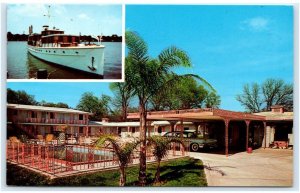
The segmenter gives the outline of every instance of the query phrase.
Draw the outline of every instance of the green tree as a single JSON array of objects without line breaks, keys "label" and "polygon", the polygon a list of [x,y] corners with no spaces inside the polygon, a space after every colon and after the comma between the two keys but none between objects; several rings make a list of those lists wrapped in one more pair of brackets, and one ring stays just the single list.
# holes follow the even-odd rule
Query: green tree
[{"label": "green tree", "polygon": [[185,109],[200,108],[204,106],[208,108],[212,107],[217,108],[220,104],[220,97],[213,91],[209,92],[205,87],[197,82],[194,78],[190,77],[182,80],[173,86],[168,88],[163,91],[158,92],[158,93],[150,98],[151,107],[155,110],[164,110]]},{"label": "green tree", "polygon": [[268,79],[260,85],[257,83],[253,83],[250,88],[249,84],[245,84],[243,88],[243,93],[236,96],[236,99],[245,107],[247,111],[254,113],[254,112],[269,111],[273,105],[283,105],[286,109],[291,111],[293,108],[293,85],[284,83],[284,81],[279,79]]},{"label": "green tree", "polygon": [[33,105],[37,105],[38,103],[35,99],[33,95],[30,95],[23,90],[19,91],[15,91],[9,88],[7,90],[7,102],[9,103],[16,104]]},{"label": "green tree", "polygon": [[120,175],[119,186],[125,186],[126,182],[126,173],[125,169],[126,169],[130,161],[131,156],[135,148],[139,145],[139,141],[129,142],[127,142],[123,144],[119,144],[118,141],[119,141],[115,136],[105,135],[101,137],[95,142],[95,146],[100,147],[101,147],[106,143],[104,142],[108,142],[111,144],[116,156],[117,156],[119,167]]},{"label": "green tree", "polygon": [[146,134],[147,112],[147,105],[150,98],[158,92],[172,85],[180,79],[193,76],[198,78],[211,87],[210,84],[198,76],[189,74],[190,75],[178,75],[172,71],[173,67],[183,66],[184,67],[190,67],[191,63],[187,54],[181,49],[174,47],[167,48],[160,53],[156,59],[151,59],[148,55],[148,48],[146,43],[136,32],[126,31],[125,35],[126,41],[126,45],[128,49],[128,54],[125,61],[126,68],[125,73],[126,77],[125,81],[132,86],[134,95],[137,96],[138,100],[140,119],[140,138],[141,142],[140,161],[139,182],[141,186],[144,186],[146,182]]},{"label": "green tree", "polygon": [[93,120],[101,120],[101,118],[102,118],[109,115],[110,109],[109,104],[111,99],[110,97],[106,95],[102,95],[101,98],[99,98],[93,95],[93,93],[89,92],[85,92],[82,96],[79,103],[76,108],[80,110],[92,113],[94,114],[90,117],[92,121]]},{"label": "green tree", "polygon": [[259,84],[255,83],[253,83],[250,89],[249,84],[245,84],[243,88],[243,94],[239,95],[237,95],[236,100],[237,100],[245,107],[247,111],[254,113],[255,112],[260,112],[262,108],[263,101],[261,96],[260,93],[260,88]]},{"label": "green tree", "polygon": [[110,83],[110,90],[112,90],[115,96],[113,102],[114,106],[118,109],[121,109],[121,113],[122,113],[121,117],[122,121],[126,121],[127,119],[127,114],[130,103],[130,101],[133,96],[133,91],[131,85],[124,82],[125,83],[113,82],[115,83]]},{"label": "green tree", "polygon": [[155,175],[155,179],[154,183],[156,183],[160,182],[160,164],[162,159],[168,155],[168,151],[170,148],[171,143],[180,143],[184,148],[184,144],[180,139],[172,138],[168,138],[160,136],[152,136],[148,138],[148,144],[149,146],[153,146],[152,151],[152,152],[156,159],[157,163],[157,167]]},{"label": "green tree", "polygon": [[69,107],[66,103],[58,102],[60,103],[47,102],[44,100],[42,100],[42,101],[38,103],[38,105],[43,106],[52,107],[65,108],[69,108]]},{"label": "green tree", "polygon": [[264,110],[270,111],[271,110],[271,106],[276,105],[281,105],[285,106],[286,109],[291,110],[293,109],[293,85],[291,84],[285,84],[284,80],[278,79],[279,80],[273,79],[267,79],[261,86],[262,91],[265,105],[263,109]]},{"label": "green tree", "polygon": [[[179,84],[175,85],[175,91],[174,89],[175,94],[171,95],[175,98],[178,98],[179,102],[179,108],[183,109],[200,108],[201,108],[206,97],[208,92],[202,85],[198,84],[196,80],[194,78],[190,77],[191,78],[187,78],[180,81]],[[177,101],[175,100],[177,99],[173,100],[171,101]]]},{"label": "green tree", "polygon": [[206,109],[207,108],[219,108],[221,101],[220,96],[218,95],[214,92],[210,92],[206,97],[204,101]]}]

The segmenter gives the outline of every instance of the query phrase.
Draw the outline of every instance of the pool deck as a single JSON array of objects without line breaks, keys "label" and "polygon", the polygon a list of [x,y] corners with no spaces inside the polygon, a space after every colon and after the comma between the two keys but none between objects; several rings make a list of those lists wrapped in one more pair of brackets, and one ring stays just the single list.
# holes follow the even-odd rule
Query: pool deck
[{"label": "pool deck", "polygon": [[231,155],[227,157],[224,155],[207,153],[191,152],[189,156],[203,160],[205,167],[205,173],[207,178],[208,186],[253,186],[260,187],[264,186],[291,187],[293,184],[293,150],[281,149],[264,149],[263,148],[255,150],[251,153],[242,152]]}]

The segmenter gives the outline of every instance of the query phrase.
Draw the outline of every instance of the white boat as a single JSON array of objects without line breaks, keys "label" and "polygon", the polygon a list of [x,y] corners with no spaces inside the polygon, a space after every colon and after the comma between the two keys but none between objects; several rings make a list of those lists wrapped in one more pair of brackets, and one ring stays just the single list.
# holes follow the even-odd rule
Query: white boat
[{"label": "white boat", "polygon": [[98,75],[103,77],[104,67],[104,50],[105,46],[103,45],[92,44],[88,43],[88,44],[81,43],[80,36],[78,35],[70,35],[64,34],[64,31],[54,28],[50,30],[48,25],[44,25],[41,34],[32,33],[32,26],[29,27],[28,48],[28,52],[34,56],[42,60],[63,66],[82,71]]}]

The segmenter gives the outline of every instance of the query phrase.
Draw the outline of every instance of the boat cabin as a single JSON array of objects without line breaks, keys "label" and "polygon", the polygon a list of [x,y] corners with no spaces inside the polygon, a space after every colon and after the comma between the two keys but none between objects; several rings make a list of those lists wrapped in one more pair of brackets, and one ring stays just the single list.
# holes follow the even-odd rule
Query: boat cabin
[{"label": "boat cabin", "polygon": [[44,28],[44,29],[41,33],[42,36],[44,36],[56,34],[64,34],[64,31],[63,30],[55,29],[57,28],[51,29],[49,30],[48,28]]},{"label": "boat cabin", "polygon": [[62,47],[77,46],[80,40],[79,36],[73,35],[58,34],[54,34],[52,35],[42,36],[41,39],[41,47]]},{"label": "boat cabin", "polygon": [[41,38],[41,35],[39,34],[34,33],[36,34],[29,35],[28,40],[28,45],[34,46],[38,46],[39,42]]},{"label": "boat cabin", "polygon": [[41,34],[32,34],[32,26],[30,26],[30,35],[28,39],[28,45],[42,47],[63,47],[78,46],[78,45],[80,41],[80,37],[77,35],[66,35],[63,30],[56,29],[55,26],[53,29],[49,29],[49,25],[44,25]]}]

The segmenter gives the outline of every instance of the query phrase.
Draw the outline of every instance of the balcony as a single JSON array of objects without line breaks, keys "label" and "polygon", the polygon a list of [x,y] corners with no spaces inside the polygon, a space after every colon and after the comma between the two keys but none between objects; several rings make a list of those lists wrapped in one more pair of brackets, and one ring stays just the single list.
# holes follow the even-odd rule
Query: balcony
[{"label": "balcony", "polygon": [[55,124],[77,124],[86,125],[88,121],[86,120],[78,120],[62,119],[54,119],[38,118],[27,118],[23,119],[15,119],[14,123],[15,122],[17,122],[21,123],[19,122],[32,123],[38,123]]}]

